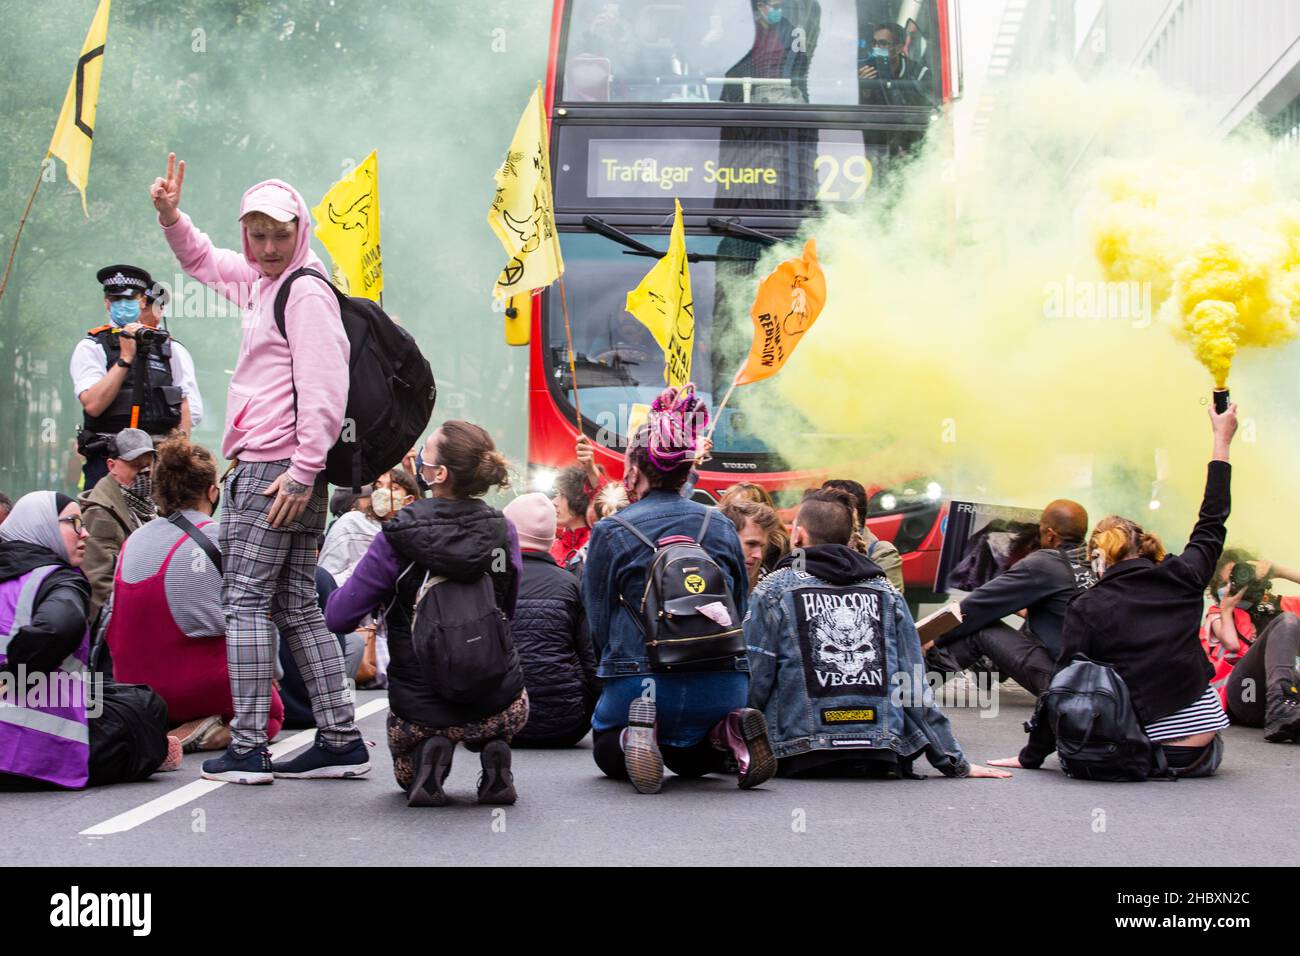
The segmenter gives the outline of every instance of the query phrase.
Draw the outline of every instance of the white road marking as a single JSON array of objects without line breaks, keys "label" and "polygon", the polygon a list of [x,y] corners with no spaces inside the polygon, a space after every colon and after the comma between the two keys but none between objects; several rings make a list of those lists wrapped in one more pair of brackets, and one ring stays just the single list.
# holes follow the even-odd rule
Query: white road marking
[{"label": "white road marking", "polygon": [[[100,836],[128,831],[195,800],[226,785],[226,781],[215,781],[200,779],[79,832],[84,836]],[[316,729],[309,729],[271,745],[269,749],[273,758],[281,757],[310,744],[315,740]],[[387,709],[388,699],[384,697],[370,701],[356,709],[354,720],[358,721]]]}]

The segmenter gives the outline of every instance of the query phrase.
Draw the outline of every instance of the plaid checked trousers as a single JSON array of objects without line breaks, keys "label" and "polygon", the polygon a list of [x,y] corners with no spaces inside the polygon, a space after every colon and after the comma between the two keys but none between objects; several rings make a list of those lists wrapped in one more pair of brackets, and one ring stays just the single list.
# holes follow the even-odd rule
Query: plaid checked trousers
[{"label": "plaid checked trousers", "polygon": [[241,463],[226,477],[219,526],[224,568],[223,592],[228,667],[234,711],[231,727],[232,747],[239,753],[265,748],[278,633],[288,644],[306,684],[321,739],[328,746],[342,749],[361,736],[354,724],[354,705],[346,682],[344,660],[337,638],[327,630],[319,605],[315,583],[319,534],[324,530],[327,508],[326,485],[316,485],[307,508],[296,521],[273,530],[267,520],[273,498],[261,494],[289,466],[287,461]]}]

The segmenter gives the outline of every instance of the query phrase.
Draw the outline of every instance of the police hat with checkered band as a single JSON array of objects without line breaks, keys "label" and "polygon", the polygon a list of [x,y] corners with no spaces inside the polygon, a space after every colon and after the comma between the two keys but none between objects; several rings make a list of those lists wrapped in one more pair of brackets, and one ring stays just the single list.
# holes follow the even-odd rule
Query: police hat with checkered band
[{"label": "police hat with checkered band", "polygon": [[143,294],[151,300],[159,298],[159,287],[146,270],[135,266],[120,264],[108,266],[99,270],[96,275],[103,288],[104,295],[109,298],[129,298]]}]

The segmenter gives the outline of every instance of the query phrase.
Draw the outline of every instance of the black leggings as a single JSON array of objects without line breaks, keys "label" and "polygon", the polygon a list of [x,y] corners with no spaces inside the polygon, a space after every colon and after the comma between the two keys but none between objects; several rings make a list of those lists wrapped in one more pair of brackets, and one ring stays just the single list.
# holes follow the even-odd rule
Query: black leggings
[{"label": "black leggings", "polygon": [[1263,727],[1266,722],[1266,708],[1269,693],[1277,693],[1279,687],[1296,681],[1296,658],[1300,650],[1300,618],[1291,613],[1283,613],[1274,618],[1263,630],[1245,655],[1234,666],[1227,683],[1227,707],[1229,715],[1234,722],[1253,727]]},{"label": "black leggings", "polygon": [[[675,774],[684,777],[698,777],[710,773],[728,771],[727,753],[714,748],[707,737],[689,748],[660,746],[665,766]],[[605,775],[614,779],[624,780],[628,779],[620,740],[622,727],[593,732],[593,756],[598,766]]]}]

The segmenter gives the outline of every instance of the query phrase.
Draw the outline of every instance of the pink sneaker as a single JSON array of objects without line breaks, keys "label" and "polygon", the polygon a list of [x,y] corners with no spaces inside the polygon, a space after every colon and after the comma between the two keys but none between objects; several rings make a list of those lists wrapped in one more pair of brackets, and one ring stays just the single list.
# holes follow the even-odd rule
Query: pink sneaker
[{"label": "pink sneaker", "polygon": [[174,736],[167,736],[167,755],[155,772],[170,772],[179,770],[183,762],[183,747],[180,739]]}]

